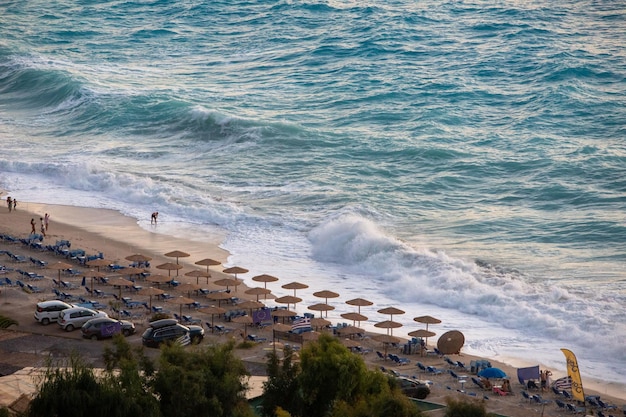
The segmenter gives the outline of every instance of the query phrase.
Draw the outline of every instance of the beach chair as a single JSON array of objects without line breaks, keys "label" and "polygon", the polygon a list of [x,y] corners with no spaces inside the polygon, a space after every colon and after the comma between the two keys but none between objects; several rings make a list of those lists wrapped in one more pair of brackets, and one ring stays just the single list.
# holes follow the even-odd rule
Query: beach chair
[{"label": "beach chair", "polygon": [[33,293],[41,293],[41,289],[36,286],[29,284],[27,284],[27,288]]},{"label": "beach chair", "polygon": [[254,342],[259,343],[267,341],[267,339],[263,337],[259,337],[255,335],[251,334],[248,334],[247,339]]},{"label": "beach chair", "polygon": [[386,360],[386,358],[383,353],[379,352],[381,351],[376,351],[376,353],[379,359],[384,360]]},{"label": "beach chair", "polygon": [[435,367],[431,366],[427,366],[426,368],[428,372],[432,375],[436,375],[435,376],[443,374],[443,371],[438,369]]},{"label": "beach chair", "polygon": [[427,372],[427,369],[425,365],[420,362],[417,362],[417,365],[420,371],[424,373]]},{"label": "beach chair", "polygon": [[456,367],[456,363],[450,359],[450,358],[446,356],[445,358],[444,356],[444,360],[449,366],[453,367]]},{"label": "beach chair", "polygon": [[566,411],[566,404],[562,401],[558,399],[556,399],[555,402],[557,406],[560,410]]},{"label": "beach chair", "polygon": [[605,403],[598,397],[596,400],[599,407],[600,407],[606,410],[610,409],[614,409],[618,408],[614,405]]},{"label": "beach chair", "polygon": [[[527,391],[521,391],[522,397],[530,402],[532,402],[532,399],[530,395]],[[474,378],[471,379],[474,380]]]},{"label": "beach chair", "polygon": [[182,318],[184,324],[188,324],[201,325],[201,319],[195,318],[194,318],[191,316],[187,315],[183,315]]},{"label": "beach chair", "polygon": [[538,394],[536,394],[531,397],[534,402],[541,405],[545,405],[551,402],[549,400],[545,400]]},{"label": "beach chair", "polygon": [[572,413],[577,414],[584,414],[586,410],[584,409],[586,408],[575,406],[574,404],[568,403],[566,405],[567,410]]}]

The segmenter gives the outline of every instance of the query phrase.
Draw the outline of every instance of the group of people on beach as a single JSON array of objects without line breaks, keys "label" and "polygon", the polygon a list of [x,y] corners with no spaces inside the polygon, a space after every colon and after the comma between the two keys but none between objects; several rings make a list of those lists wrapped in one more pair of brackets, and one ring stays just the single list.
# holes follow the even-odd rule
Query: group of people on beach
[{"label": "group of people on beach", "polygon": [[17,200],[13,198],[13,200],[9,195],[6,200],[9,212],[13,211],[11,210],[16,210],[17,202]]},{"label": "group of people on beach", "polygon": [[[44,217],[40,217],[40,231],[44,238],[45,236],[46,238],[46,233],[48,229],[49,224],[49,220],[50,216],[46,212]],[[35,234],[36,232],[36,223],[34,218],[31,218],[31,234]]]}]

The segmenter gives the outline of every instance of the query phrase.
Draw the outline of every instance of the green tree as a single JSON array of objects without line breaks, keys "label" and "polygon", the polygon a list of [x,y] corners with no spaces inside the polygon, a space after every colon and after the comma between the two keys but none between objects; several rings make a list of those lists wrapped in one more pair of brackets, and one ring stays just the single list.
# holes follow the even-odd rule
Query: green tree
[{"label": "green tree", "polygon": [[[269,393],[269,397],[264,399],[264,416],[274,416],[279,407],[298,417],[317,417],[321,416],[340,417],[376,417],[386,415],[397,417],[411,417],[421,415],[416,407],[401,391],[398,384],[391,378],[378,371],[369,371],[363,360],[346,349],[337,339],[327,335],[322,335],[317,342],[307,344],[302,350],[300,369],[283,364],[282,368],[276,364],[277,358],[270,358],[268,369],[269,379],[263,394]],[[282,397],[277,392],[279,388],[287,389]],[[295,399],[285,398],[293,392]],[[293,372],[297,374],[294,381]]]},{"label": "green tree", "polygon": [[266,417],[271,417],[278,414],[278,408],[289,410],[297,410],[299,398],[298,392],[299,388],[297,377],[300,370],[298,364],[293,361],[294,356],[293,351],[290,347],[285,347],[283,353],[284,359],[281,361],[276,353],[272,352],[268,357],[267,367],[268,371],[268,379],[264,384],[264,390],[262,402],[262,415]]},{"label": "green tree", "polygon": [[167,416],[188,417],[208,416],[219,417],[241,417],[253,415],[245,397],[247,386],[243,379],[248,375],[242,361],[233,354],[234,342],[221,345],[216,345],[205,348],[188,351],[175,344],[163,347],[160,356],[158,370],[154,377],[152,384],[155,394],[159,397],[162,414]]},{"label": "green tree", "polygon": [[128,407],[130,415],[155,416],[160,416],[160,405],[149,384],[151,378],[155,372],[154,364],[144,353],[142,346],[133,350],[131,346],[121,334],[116,334],[113,339],[113,348],[106,346],[104,352],[104,358],[107,382],[114,386],[119,387],[124,397],[132,399],[132,404]]},{"label": "green tree", "polygon": [[133,398],[127,395],[114,377],[97,377],[93,369],[82,361],[77,355],[73,355],[64,366],[53,366],[49,364],[40,384],[38,395],[31,401],[27,415],[31,417],[78,417],[88,415],[92,417],[129,417],[138,415],[159,416],[158,409],[156,413],[147,413],[137,407]]},{"label": "green tree", "polygon": [[316,343],[312,343],[301,352],[301,364],[302,370],[299,376],[302,404],[302,409],[300,414],[304,417],[317,417],[327,415],[336,400],[343,401],[349,404],[354,402],[360,392],[364,389],[363,380],[367,370],[366,366],[362,359],[351,353],[333,337],[323,334]]}]

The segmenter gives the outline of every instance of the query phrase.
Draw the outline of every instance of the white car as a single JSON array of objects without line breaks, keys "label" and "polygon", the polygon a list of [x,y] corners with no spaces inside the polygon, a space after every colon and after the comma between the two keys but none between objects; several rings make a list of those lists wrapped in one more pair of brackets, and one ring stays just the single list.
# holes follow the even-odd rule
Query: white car
[{"label": "white car", "polygon": [[60,312],[66,309],[74,307],[73,305],[64,302],[59,300],[50,300],[37,303],[36,308],[34,315],[35,319],[43,325],[47,325],[52,322],[56,322],[58,320]]},{"label": "white car", "polygon": [[67,331],[72,331],[81,328],[84,323],[94,318],[103,317],[108,317],[107,313],[102,311],[98,311],[82,307],[76,307],[72,308],[66,309],[59,313],[58,323],[60,327]]}]

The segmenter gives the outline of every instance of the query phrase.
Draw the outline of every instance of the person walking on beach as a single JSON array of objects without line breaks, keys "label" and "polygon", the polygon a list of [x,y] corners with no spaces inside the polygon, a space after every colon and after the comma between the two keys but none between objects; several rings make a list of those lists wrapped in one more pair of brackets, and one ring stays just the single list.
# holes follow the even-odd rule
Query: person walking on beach
[{"label": "person walking on beach", "polygon": [[10,213],[12,210],[12,200],[10,196],[8,196],[6,200],[9,211]]},{"label": "person walking on beach", "polygon": [[45,229],[47,232],[49,224],[49,219],[50,217],[48,213],[45,213],[44,220]]},{"label": "person walking on beach", "polygon": [[13,202],[13,209],[15,212],[17,204],[17,201],[14,197]]},{"label": "person walking on beach", "polygon": [[31,218],[31,234],[35,234],[36,233],[35,222],[34,218]]},{"label": "person walking on beach", "polygon": [[158,212],[153,212],[151,216],[151,224],[157,224]]},{"label": "person walking on beach", "polygon": [[45,226],[43,218],[40,218],[41,227],[40,228],[41,233],[45,238],[46,236]]}]

